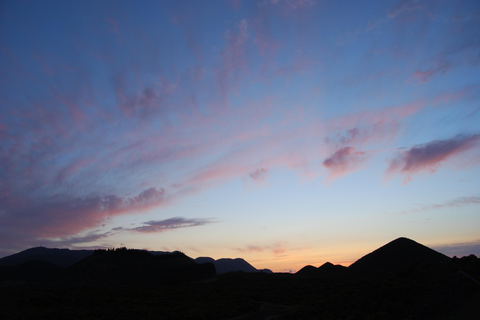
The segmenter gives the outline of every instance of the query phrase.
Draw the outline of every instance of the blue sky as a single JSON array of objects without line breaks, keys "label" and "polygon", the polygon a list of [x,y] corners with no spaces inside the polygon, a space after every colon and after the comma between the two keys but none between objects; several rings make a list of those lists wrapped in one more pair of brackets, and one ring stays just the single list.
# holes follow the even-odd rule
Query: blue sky
[{"label": "blue sky", "polygon": [[373,249],[397,237],[406,236],[449,255],[480,254],[480,126],[480,34],[480,4],[476,1],[336,1],[292,0],[234,1],[3,1],[0,8],[0,251],[1,257],[34,246],[81,248],[126,247],[156,250],[180,250],[191,256],[242,257],[258,268],[270,268],[275,271],[297,270],[307,264],[319,265],[327,261],[347,265]]}]

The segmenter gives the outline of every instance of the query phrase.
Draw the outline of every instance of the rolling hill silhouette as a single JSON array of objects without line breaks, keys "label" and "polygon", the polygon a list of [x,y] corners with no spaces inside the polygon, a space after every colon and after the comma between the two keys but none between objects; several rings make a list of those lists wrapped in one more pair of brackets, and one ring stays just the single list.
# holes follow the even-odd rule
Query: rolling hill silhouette
[{"label": "rolling hill silhouette", "polygon": [[35,247],[23,251],[0,259],[0,266],[13,265],[19,265],[31,261],[42,261],[50,263],[60,267],[68,267],[88,256],[92,255],[94,251],[92,250],[80,250],[58,249],[53,249],[42,247]]},{"label": "rolling hill silhouette", "polygon": [[321,266],[317,268],[313,266],[309,265],[304,267],[295,274],[306,277],[315,277],[332,278],[346,275],[347,267],[339,265],[335,265],[329,262],[327,262]]},{"label": "rolling hill silhouette", "polygon": [[200,263],[213,263],[216,269],[217,274],[221,274],[231,272],[240,271],[250,273],[255,272],[259,272],[272,273],[272,271],[268,269],[259,270],[254,267],[243,259],[239,258],[234,259],[224,258],[216,260],[212,258],[208,257],[199,257],[195,259],[195,262]]},{"label": "rolling hill silhouette", "polygon": [[409,267],[416,263],[446,263],[452,259],[434,250],[407,238],[402,237],[392,241],[370,253],[364,256],[348,267],[348,272],[356,274],[383,274],[398,271],[401,269]]},{"label": "rolling hill silhouette", "polygon": [[90,282],[113,283],[151,283],[166,282],[175,283],[179,282],[203,279],[215,275],[215,267],[210,263],[199,264],[184,254],[177,251],[159,255],[154,255],[147,251],[131,249],[122,248],[114,250],[95,250],[94,254],[83,259],[65,270],[66,277],[72,279]]},{"label": "rolling hill silhouette", "polygon": [[[152,252],[124,248],[97,251],[65,268],[43,261],[35,260],[7,265],[13,261],[22,261],[26,256],[39,257],[35,248],[5,259],[0,265],[0,313],[3,319],[61,318],[84,319],[159,319],[264,319],[271,317],[288,319],[476,319],[480,310],[480,259],[473,255],[451,259],[410,239],[399,238],[364,256],[348,268],[326,262],[321,267],[305,266],[297,274],[260,272],[243,259],[223,259],[199,258],[195,261],[181,252]],[[215,275],[215,262],[219,262],[219,275]],[[47,250],[57,253],[64,251],[42,248],[40,252]],[[232,269],[243,272],[223,272]]]}]

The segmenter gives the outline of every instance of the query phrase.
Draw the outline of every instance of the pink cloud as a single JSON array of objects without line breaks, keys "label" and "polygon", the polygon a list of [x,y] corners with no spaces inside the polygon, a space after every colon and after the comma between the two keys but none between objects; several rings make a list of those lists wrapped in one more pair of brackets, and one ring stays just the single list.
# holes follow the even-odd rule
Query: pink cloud
[{"label": "pink cloud", "polygon": [[225,35],[226,39],[226,45],[221,54],[222,64],[217,71],[218,79],[223,101],[226,102],[227,92],[227,88],[229,87],[229,83],[235,83],[238,77],[239,73],[243,70],[246,65],[246,50],[245,46],[248,39],[248,24],[246,19],[242,19],[237,25],[235,29],[231,30],[227,30]]},{"label": "pink cloud", "polygon": [[231,0],[229,1],[231,5],[233,10],[238,10],[241,5],[241,1],[239,0]]},{"label": "pink cloud", "polygon": [[371,122],[362,120],[357,123],[350,129],[342,129],[346,127],[333,130],[331,132],[325,139],[326,143],[337,147],[352,145],[365,145],[369,143],[374,143],[378,146],[384,142],[390,142],[395,139],[401,127],[400,122],[396,119],[385,117],[384,119],[380,119],[377,121],[373,118]]},{"label": "pink cloud", "polygon": [[68,165],[62,169],[59,168],[59,170],[55,179],[56,184],[57,183],[61,183],[66,179],[72,176],[79,174],[79,171],[91,164],[92,164],[92,160],[90,159],[80,159],[78,160],[73,162]]},{"label": "pink cloud", "polygon": [[[333,154],[323,162],[333,176],[357,169],[365,154],[356,149],[366,150],[363,144],[380,142],[395,138],[402,119],[417,112],[427,104],[422,102],[379,110],[352,113],[327,121],[305,118],[301,104],[292,108],[274,96],[242,101],[238,108],[224,108],[224,102],[216,98],[218,86],[211,86],[211,82],[219,81],[225,99],[232,95],[228,91],[248,71],[248,48],[252,27],[259,53],[268,55],[278,47],[267,21],[260,19],[244,19],[225,33],[224,45],[216,59],[219,63],[214,71],[202,65],[181,73],[163,49],[161,57],[169,66],[170,79],[165,77],[157,61],[160,54],[146,35],[142,35],[142,43],[137,42],[139,58],[117,67],[112,54],[102,61],[110,85],[94,90],[87,84],[101,82],[95,77],[86,76],[68,90],[59,85],[51,89],[49,97],[35,100],[31,111],[25,106],[17,117],[21,125],[9,124],[13,128],[35,128],[31,132],[8,135],[8,146],[1,150],[2,165],[5,169],[0,193],[17,204],[11,206],[21,216],[38,209],[38,227],[42,226],[42,216],[46,224],[41,235],[66,235],[98,225],[109,215],[121,214],[167,203],[163,195],[156,199],[155,194],[163,194],[164,190],[137,191],[163,180],[167,186],[174,185],[176,194],[169,193],[168,199],[178,198],[192,191],[198,192],[238,177],[247,177],[260,182],[274,169],[280,167],[296,170],[322,170],[321,164],[328,154]],[[269,75],[289,77],[309,69],[314,63],[309,59],[295,56],[290,66],[269,66]],[[313,1],[281,1],[284,7],[309,9]],[[185,38],[191,51],[197,51],[194,34],[186,31]],[[99,196],[99,190],[123,196]],[[321,143],[327,134],[331,144],[325,148]],[[141,78],[142,65],[148,69],[148,77]],[[71,194],[51,198],[63,191]],[[37,193],[27,200],[23,194]],[[69,224],[68,215],[76,215]],[[51,181],[55,181],[61,186],[52,186]],[[34,230],[32,234],[39,236],[40,232]],[[146,60],[141,53],[148,52]],[[252,83],[259,80],[252,76]]]},{"label": "pink cloud", "polygon": [[[272,32],[269,27],[268,20],[269,22],[269,14],[263,13],[259,17],[249,20],[249,23],[252,27],[255,33],[255,37],[253,43],[258,47],[260,55],[266,58],[265,56],[267,53],[271,54],[276,52],[279,46],[277,42],[274,38]],[[272,62],[271,59],[265,59],[264,63],[269,66]]]},{"label": "pink cloud", "polygon": [[422,100],[415,101],[396,106],[386,106],[380,110],[366,110],[341,116],[328,121],[328,131],[332,133],[328,137],[331,141],[340,140],[343,135],[346,140],[353,138],[347,138],[350,134],[344,130],[359,130],[353,139],[357,142],[360,141],[367,141],[371,138],[378,138],[384,140],[386,137],[390,139],[395,137],[400,127],[400,121],[408,117],[416,114],[428,106],[429,102]]},{"label": "pink cloud", "polygon": [[255,181],[264,181],[266,178],[268,174],[268,168],[259,168],[249,174],[250,177]]},{"label": "pink cloud", "polygon": [[414,72],[413,77],[414,80],[411,82],[414,84],[421,84],[429,82],[434,76],[438,74],[443,75],[447,72],[453,67],[451,62],[442,59],[442,61],[438,62],[436,66],[431,69],[425,70],[427,71],[422,71],[418,70]]},{"label": "pink cloud", "polygon": [[286,0],[287,5],[292,8],[295,9],[304,8],[308,8],[314,6],[316,2],[315,0]]},{"label": "pink cloud", "polygon": [[73,197],[65,195],[56,195],[42,201],[32,200],[25,198],[19,199],[11,197],[1,200],[3,210],[0,219],[0,233],[2,242],[15,245],[20,236],[22,241],[31,242],[40,239],[48,239],[68,236],[99,225],[110,217],[129,213],[140,212],[150,208],[165,204],[169,201],[165,195],[164,189],[150,188],[132,197],[120,197],[115,195],[99,196],[93,195],[85,197]]},{"label": "pink cloud", "polygon": [[281,242],[280,242],[270,245],[248,245],[244,247],[238,248],[236,248],[237,251],[242,252],[249,252],[247,253],[255,252],[259,252],[270,251],[276,256],[284,254],[287,250],[287,248],[285,244]]},{"label": "pink cloud", "polygon": [[419,3],[418,5],[419,0],[400,0],[394,8],[388,11],[388,17],[390,18],[394,18],[398,15],[403,12],[413,11],[422,8],[422,7]]},{"label": "pink cloud", "polygon": [[350,171],[358,169],[360,163],[365,159],[366,152],[361,151],[357,151],[354,147],[342,147],[329,157],[323,162],[323,166],[327,168],[330,172],[328,179],[332,179],[340,176]]},{"label": "pink cloud", "polygon": [[391,160],[387,172],[392,173],[399,173],[407,175],[405,182],[411,179],[411,175],[424,171],[429,173],[433,173],[438,170],[442,163],[448,159],[456,155],[477,147],[480,140],[480,134],[474,134],[472,135],[459,135],[453,138],[445,140],[436,140],[422,145],[418,145],[406,150],[402,150],[398,152],[395,158]]}]

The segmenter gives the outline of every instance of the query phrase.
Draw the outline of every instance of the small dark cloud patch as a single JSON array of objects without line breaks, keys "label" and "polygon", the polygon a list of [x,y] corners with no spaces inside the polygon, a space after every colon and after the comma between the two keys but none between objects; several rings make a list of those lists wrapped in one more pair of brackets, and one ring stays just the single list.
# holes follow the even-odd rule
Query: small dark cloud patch
[{"label": "small dark cloud patch", "polygon": [[478,147],[480,139],[480,134],[475,134],[471,135],[458,135],[454,138],[443,140],[437,140],[421,145],[417,145],[407,150],[403,150],[398,152],[395,158],[390,161],[389,170],[391,172],[397,172],[410,174],[425,170],[433,173],[440,167],[441,163],[456,154],[466,151],[475,147]]},{"label": "small dark cloud patch", "polygon": [[188,219],[180,217],[175,217],[170,219],[154,221],[154,220],[145,222],[143,226],[138,227],[124,230],[146,233],[150,233],[163,232],[176,229],[200,226],[215,222],[214,220],[210,218],[204,219],[200,218]]},{"label": "small dark cloud patch", "polygon": [[259,168],[249,174],[250,178],[251,178],[255,181],[264,181],[266,178],[268,174],[268,168]]}]

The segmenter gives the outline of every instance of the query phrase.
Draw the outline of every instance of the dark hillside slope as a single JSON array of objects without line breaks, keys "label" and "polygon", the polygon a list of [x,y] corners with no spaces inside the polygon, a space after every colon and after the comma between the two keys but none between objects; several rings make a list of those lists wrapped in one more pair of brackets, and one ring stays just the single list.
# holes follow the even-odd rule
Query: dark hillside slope
[{"label": "dark hillside slope", "polygon": [[32,261],[43,261],[62,267],[67,267],[93,254],[94,250],[83,250],[55,249],[40,247],[34,247],[0,259],[0,266],[13,265],[17,265]]},{"label": "dark hillside slope", "polygon": [[232,259],[228,258],[224,258],[216,260],[208,257],[199,257],[194,260],[198,263],[205,263],[209,262],[214,264],[216,269],[217,274],[221,274],[231,272],[235,272],[240,271],[249,273],[256,272],[265,271],[263,272],[272,273],[267,270],[258,270],[246,261],[240,258]]},{"label": "dark hillside slope", "polygon": [[31,282],[44,281],[55,278],[57,276],[65,269],[58,266],[48,262],[35,260],[33,261],[29,261],[21,264],[15,265],[0,265],[0,281],[27,281]]},{"label": "dark hillside slope", "polygon": [[411,266],[416,263],[446,263],[450,261],[450,258],[436,251],[414,241],[410,239],[402,237],[392,241],[359,259],[348,268],[349,272],[355,274],[382,274],[394,272],[404,268]]},{"label": "dark hillside slope", "polygon": [[345,275],[348,269],[346,267],[339,265],[335,265],[329,262],[326,262],[321,266],[317,268],[310,266],[305,266],[295,274],[305,277],[313,277],[328,278],[332,278],[339,277]]},{"label": "dark hillside slope", "polygon": [[257,269],[255,268],[246,261],[243,259],[239,258],[233,259],[224,258],[222,259],[218,259],[215,264],[217,269],[217,273],[225,273],[230,271],[231,270],[241,271],[246,272],[257,272]]},{"label": "dark hillside slope", "polygon": [[66,270],[66,276],[71,279],[80,280],[89,282],[112,283],[135,283],[142,282],[146,283],[171,282],[175,283],[180,282],[207,278],[215,275],[215,267],[210,263],[202,264],[198,264],[192,259],[180,252],[158,255],[153,255],[147,251],[121,248],[114,250],[96,250],[94,254],[80,261]]}]

